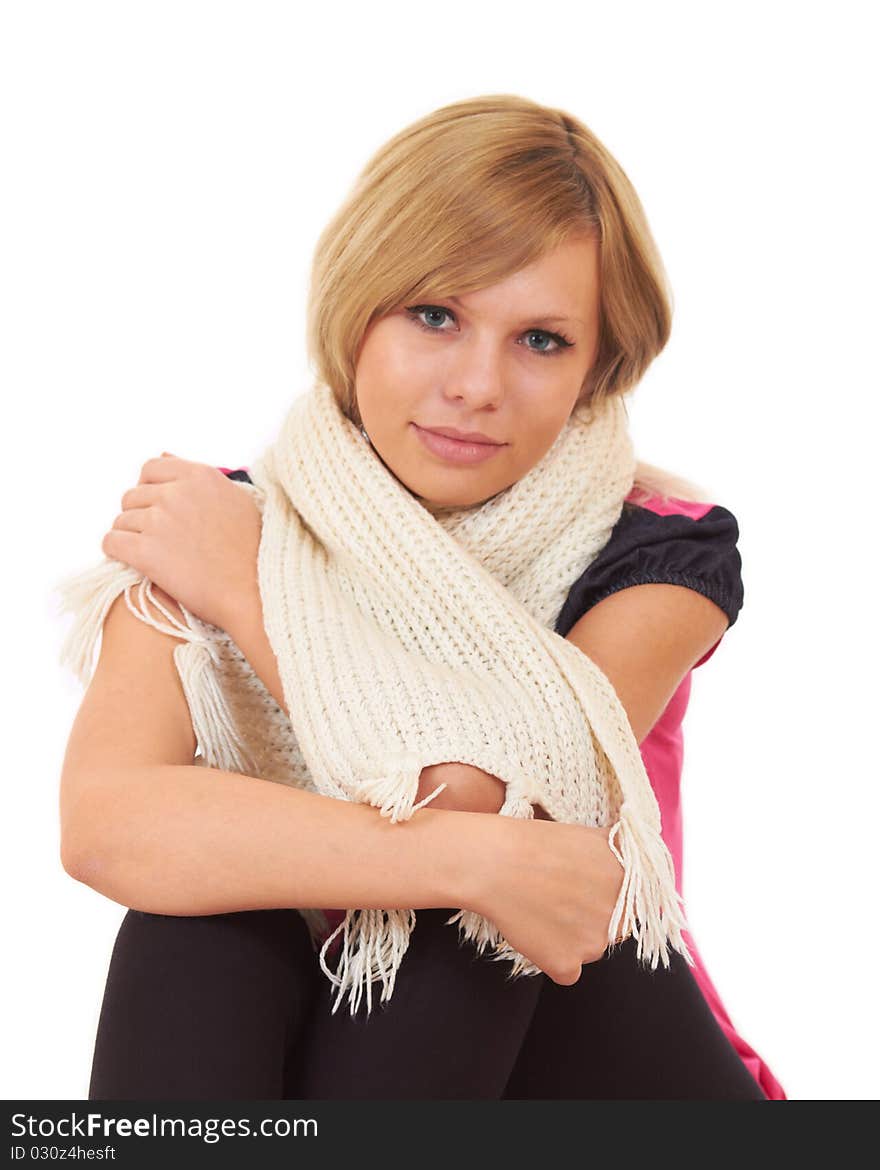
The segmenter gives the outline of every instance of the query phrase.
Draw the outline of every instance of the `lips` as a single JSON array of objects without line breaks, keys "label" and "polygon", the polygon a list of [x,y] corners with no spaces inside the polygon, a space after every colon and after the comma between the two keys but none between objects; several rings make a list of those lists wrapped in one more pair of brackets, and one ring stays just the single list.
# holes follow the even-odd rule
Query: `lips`
[{"label": "lips", "polygon": [[479,441],[481,442],[466,441],[420,427],[414,423],[412,425],[424,447],[434,455],[449,463],[463,465],[468,465],[480,463],[500,452],[507,444]]},{"label": "lips", "polygon": [[460,441],[488,445],[504,445],[501,441],[495,440],[490,437],[478,432],[467,432],[448,427],[433,427],[429,428],[420,428],[436,434]]}]

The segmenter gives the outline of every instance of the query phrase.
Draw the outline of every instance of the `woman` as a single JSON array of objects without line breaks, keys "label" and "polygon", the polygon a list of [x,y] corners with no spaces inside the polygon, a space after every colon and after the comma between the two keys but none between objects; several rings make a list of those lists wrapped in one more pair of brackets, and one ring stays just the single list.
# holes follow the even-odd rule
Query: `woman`
[{"label": "woman", "polygon": [[[375,808],[319,795],[291,738],[269,750],[258,736],[237,755],[251,712],[231,712],[236,731],[212,745],[207,776],[191,768],[196,744],[229,713],[218,699],[211,718],[180,690],[208,665],[195,657],[192,614],[219,631],[228,669],[252,673],[254,701],[295,722],[311,695],[277,658],[278,617],[260,610],[268,544],[256,497],[231,483],[251,476],[165,458],[149,461],[103,543],[103,552],[156,584],[161,617],[147,602],[91,606],[91,631],[103,624],[102,657],[71,736],[61,785],[65,865],[72,874],[130,908],[114,947],[95,1051],[90,1097],[280,1098],[783,1098],[782,1087],[735,1033],[698,962],[693,973],[680,953],[660,972],[645,969],[619,915],[626,881],[607,824],[564,824],[533,797],[526,821],[493,814],[511,810],[512,774],[458,758],[423,766],[407,804],[407,829],[377,827]],[[636,194],[619,166],[585,126],[567,115],[512,96],[458,102],[421,120],[380,149],[317,244],[309,309],[309,341],[319,380],[393,481],[454,535],[504,514],[520,524],[495,546],[490,522],[471,551],[501,580],[514,581],[506,560],[540,534],[542,551],[519,566],[518,586],[565,547],[568,520],[554,540],[545,535],[572,506],[571,523],[599,503],[591,498],[532,496],[521,516],[509,505],[566,451],[575,420],[620,401],[666,344],[671,320],[662,267]],[[686,501],[689,487],[641,464],[601,543],[568,572],[551,624],[610,679],[639,746],[687,692],[690,668],[707,660],[741,606],[735,519],[725,509]],[[331,1011],[331,989],[349,976],[351,911],[333,934],[301,907],[416,907],[417,925],[376,1012]],[[494,923],[528,978],[517,978],[461,942],[447,921],[457,905]],[[135,721],[126,689],[147,677],[151,700]],[[325,965],[334,943],[344,949],[339,978]],[[359,498],[348,486],[344,501],[356,518]],[[316,936],[323,943],[319,975],[312,950]],[[188,638],[171,657],[168,634]],[[663,826],[676,853],[676,825]]]}]

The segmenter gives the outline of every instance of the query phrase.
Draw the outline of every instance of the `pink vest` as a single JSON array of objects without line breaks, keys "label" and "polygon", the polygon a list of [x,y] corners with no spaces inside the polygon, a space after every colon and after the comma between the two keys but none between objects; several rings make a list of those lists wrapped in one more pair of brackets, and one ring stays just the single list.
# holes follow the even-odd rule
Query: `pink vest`
[{"label": "pink vest", "polygon": [[[683,897],[683,829],[680,790],[683,756],[682,722],[689,702],[692,672],[687,673],[657,722],[641,744],[641,754],[661,810],[663,838],[674,860],[677,890]],[[788,1100],[783,1087],[760,1056],[736,1030],[708,973],[691,932],[683,931],[685,941],[697,964],[691,970],[720,1027],[768,1098],[772,1100]],[[682,513],[697,519],[711,509],[712,504],[674,500],[665,505],[655,496],[641,504],[659,514]],[[706,662],[720,643],[720,639],[695,665],[692,670]]]}]

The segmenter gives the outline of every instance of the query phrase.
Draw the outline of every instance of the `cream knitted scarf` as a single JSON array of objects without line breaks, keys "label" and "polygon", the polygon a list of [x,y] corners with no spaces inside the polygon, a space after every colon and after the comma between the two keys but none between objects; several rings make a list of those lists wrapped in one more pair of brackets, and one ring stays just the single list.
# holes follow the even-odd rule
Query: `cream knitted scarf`
[{"label": "cream knitted scarf", "polygon": [[[422,767],[451,760],[473,765],[507,783],[501,815],[530,818],[539,802],[555,821],[613,827],[608,844],[625,870],[622,888],[610,922],[608,939],[635,934],[639,960],[669,965],[668,945],[694,964],[681,933],[686,927],[671,857],[661,836],[660,812],[626,713],[608,680],[588,656],[552,629],[570,587],[607,542],[634,480],[635,460],[622,399],[576,408],[549,451],[520,481],[472,508],[436,508],[405,489],[339,407],[331,390],[320,382],[290,407],[277,438],[249,470],[263,520],[257,571],[266,631],[275,655],[290,717],[314,790],[339,799],[370,803],[393,822],[406,820],[441,791],[415,802]],[[338,990],[333,1012],[347,989],[353,1015],[364,992],[369,1013],[374,980],[382,979],[382,1002],[389,999],[417,917],[413,909],[350,909],[320,950],[320,967]],[[511,975],[538,974],[540,969],[509,945],[493,923],[473,911],[461,910],[449,920],[482,953],[489,944],[496,959],[512,959]],[[225,721],[206,658],[186,681],[190,706],[202,729]],[[341,930],[343,943],[336,973],[327,966],[326,951]]]}]

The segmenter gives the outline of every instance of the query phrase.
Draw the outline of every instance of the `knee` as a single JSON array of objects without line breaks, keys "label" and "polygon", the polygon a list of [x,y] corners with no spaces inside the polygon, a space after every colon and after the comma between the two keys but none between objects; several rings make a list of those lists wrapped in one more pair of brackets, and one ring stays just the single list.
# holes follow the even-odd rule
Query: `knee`
[{"label": "knee", "polygon": [[288,972],[292,964],[305,970],[316,966],[309,933],[304,918],[295,910],[257,910],[195,916],[166,915],[130,909],[123,920],[116,944],[127,951],[143,951],[153,962],[161,958],[164,965],[179,963],[204,967],[213,973],[225,969],[245,969],[255,973],[258,968]]}]

